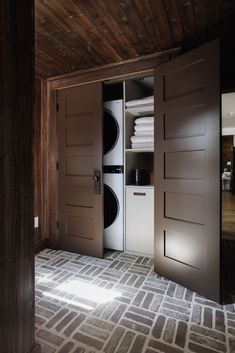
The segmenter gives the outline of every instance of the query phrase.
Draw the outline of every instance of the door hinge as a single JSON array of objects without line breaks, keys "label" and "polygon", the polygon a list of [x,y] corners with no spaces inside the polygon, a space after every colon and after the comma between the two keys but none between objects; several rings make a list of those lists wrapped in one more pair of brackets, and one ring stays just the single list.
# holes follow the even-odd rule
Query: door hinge
[{"label": "door hinge", "polygon": [[56,224],[56,228],[59,229],[59,221],[57,219]]},{"label": "door hinge", "polygon": [[56,165],[56,169],[59,170],[59,162],[57,160]]}]

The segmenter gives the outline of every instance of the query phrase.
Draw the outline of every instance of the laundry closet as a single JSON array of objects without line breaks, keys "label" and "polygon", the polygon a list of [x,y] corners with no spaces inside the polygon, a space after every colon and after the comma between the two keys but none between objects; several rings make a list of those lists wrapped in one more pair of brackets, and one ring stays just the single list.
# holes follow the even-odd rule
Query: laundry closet
[{"label": "laundry closet", "polygon": [[116,84],[113,76],[109,82],[105,79],[58,90],[57,99],[58,172],[58,212],[59,226],[56,233],[57,248],[103,258],[105,248],[123,251],[130,254],[154,257],[154,268],[157,273],[218,301],[220,296],[220,236],[221,232],[220,191],[220,71],[219,60],[220,50],[219,43],[215,40],[150,70],[154,77],[147,77],[146,72],[142,72],[143,77],[127,78],[123,81],[116,73]]},{"label": "laundry closet", "polygon": [[103,132],[104,139],[103,143],[104,151],[103,166],[104,190],[104,248],[119,250],[134,254],[153,257],[154,251],[154,132],[154,115],[153,76],[131,79],[117,83],[104,83],[103,88],[104,114]]}]

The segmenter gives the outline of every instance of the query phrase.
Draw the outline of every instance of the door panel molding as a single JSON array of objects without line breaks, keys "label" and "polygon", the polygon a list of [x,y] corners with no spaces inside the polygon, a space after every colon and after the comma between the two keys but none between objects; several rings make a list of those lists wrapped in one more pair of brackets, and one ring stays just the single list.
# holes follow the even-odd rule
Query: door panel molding
[{"label": "door panel molding", "polygon": [[[58,245],[60,249],[71,251],[87,255],[99,257],[103,257],[103,193],[102,180],[100,184],[99,193],[96,190],[94,184],[94,176],[97,171],[102,171],[102,156],[103,152],[102,143],[102,87],[101,83],[94,83],[61,90],[58,93],[58,99],[59,109],[57,113],[58,135],[58,158],[59,162],[58,181],[59,218]],[[102,179],[102,173],[100,173],[100,178]]]},{"label": "door panel molding", "polygon": [[155,126],[155,191],[155,270],[162,275],[216,301],[220,301],[220,230],[221,224],[220,217],[220,90],[219,41],[215,40],[175,59],[159,67],[155,72],[155,97],[156,101]]}]

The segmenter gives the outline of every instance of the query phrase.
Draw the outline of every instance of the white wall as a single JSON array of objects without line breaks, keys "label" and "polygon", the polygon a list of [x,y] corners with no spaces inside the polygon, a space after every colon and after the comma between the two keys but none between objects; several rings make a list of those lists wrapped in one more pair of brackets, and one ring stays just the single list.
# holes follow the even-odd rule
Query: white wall
[{"label": "white wall", "polygon": [[230,127],[228,128],[227,126],[226,128],[222,128],[222,136],[231,135],[235,136],[235,127]]}]

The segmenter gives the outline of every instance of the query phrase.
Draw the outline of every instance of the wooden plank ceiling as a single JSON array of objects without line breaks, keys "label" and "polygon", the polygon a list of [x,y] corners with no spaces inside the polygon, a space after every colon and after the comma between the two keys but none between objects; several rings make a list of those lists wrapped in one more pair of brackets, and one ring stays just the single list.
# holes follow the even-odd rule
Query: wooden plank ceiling
[{"label": "wooden plank ceiling", "polygon": [[36,76],[43,78],[52,77],[108,64],[122,62],[126,60],[176,47],[185,39],[220,22],[235,10],[235,0],[98,0],[35,0],[36,14]]}]

